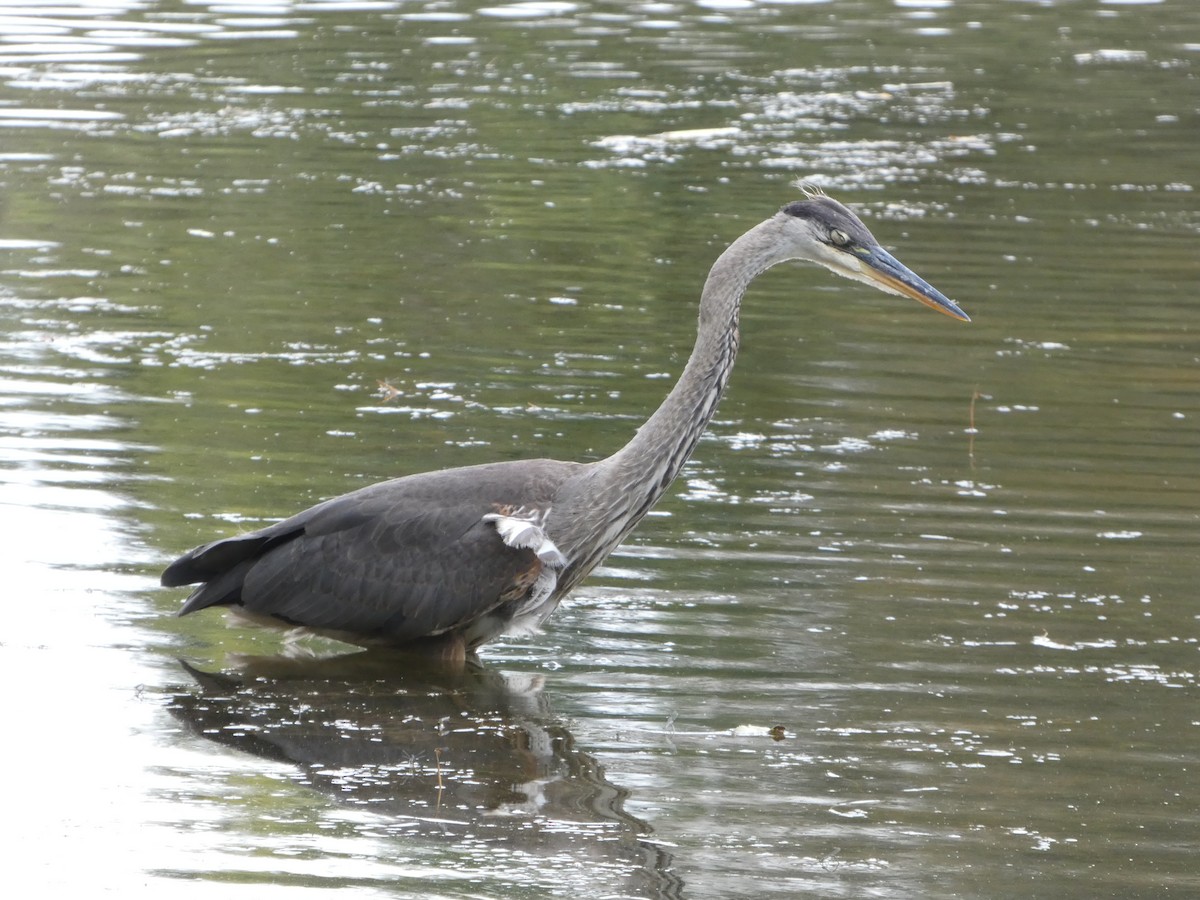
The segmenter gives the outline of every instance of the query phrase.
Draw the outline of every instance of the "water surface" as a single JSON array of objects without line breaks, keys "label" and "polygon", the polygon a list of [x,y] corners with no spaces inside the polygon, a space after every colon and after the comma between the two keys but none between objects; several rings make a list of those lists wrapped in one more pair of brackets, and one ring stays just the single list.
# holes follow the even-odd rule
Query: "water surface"
[{"label": "water surface", "polygon": [[[82,892],[281,895],[340,889],[385,896],[903,897],[1190,896],[1198,885],[1196,529],[1198,509],[1196,79],[1198,13],[1190,3],[731,3],[396,3],[27,5],[0,11],[0,487],[9,619],[0,647],[14,831],[8,846],[29,879]],[[663,397],[689,351],[702,275],[727,242],[792,198],[794,177],[808,177],[860,210],[884,245],[973,314],[967,327],[811,268],[781,267],[754,285],[743,312],[743,348],[728,398],[672,494],[538,636],[488,646],[482,672],[451,676],[310,647],[318,659],[281,659],[277,636],[227,625],[217,613],[174,619],[183,592],[156,589],[157,571],[179,552],[381,478],[438,467],[535,456],[594,460],[620,445]]]}]

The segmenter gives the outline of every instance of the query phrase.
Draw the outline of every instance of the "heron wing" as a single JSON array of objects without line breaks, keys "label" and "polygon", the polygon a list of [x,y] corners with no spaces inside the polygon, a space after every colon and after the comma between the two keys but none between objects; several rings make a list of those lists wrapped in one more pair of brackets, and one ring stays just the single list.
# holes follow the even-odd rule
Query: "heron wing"
[{"label": "heron wing", "polygon": [[509,602],[517,601],[535,587],[547,564],[536,542],[514,543],[511,516],[531,513],[531,527],[539,528],[559,486],[580,468],[578,464],[536,460],[433,472],[381,483],[333,499],[259,531],[202,546],[176,561],[162,575],[166,586],[205,581],[186,602],[181,615],[213,605],[240,605],[250,612],[318,630],[346,632],[400,643],[457,629]]}]

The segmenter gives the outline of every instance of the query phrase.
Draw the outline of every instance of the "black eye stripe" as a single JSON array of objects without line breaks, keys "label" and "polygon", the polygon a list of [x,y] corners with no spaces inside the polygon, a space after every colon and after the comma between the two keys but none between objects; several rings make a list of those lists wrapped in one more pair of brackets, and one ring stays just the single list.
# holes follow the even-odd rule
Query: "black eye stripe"
[{"label": "black eye stripe", "polygon": [[829,246],[841,249],[851,249],[857,247],[869,247],[877,243],[866,227],[851,210],[829,197],[821,196],[790,203],[781,210],[783,214],[812,223],[815,238]]}]

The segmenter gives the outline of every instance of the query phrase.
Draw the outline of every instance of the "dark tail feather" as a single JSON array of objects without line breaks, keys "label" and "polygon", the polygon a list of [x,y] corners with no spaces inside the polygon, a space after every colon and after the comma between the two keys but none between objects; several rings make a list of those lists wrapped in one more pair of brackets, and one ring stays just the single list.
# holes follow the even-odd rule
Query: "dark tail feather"
[{"label": "dark tail feather", "polygon": [[161,576],[161,584],[169,588],[204,582],[189,597],[180,611],[179,616],[212,606],[241,603],[242,584],[248,571],[270,549],[299,535],[303,529],[282,533],[271,533],[270,528],[265,530],[209,543],[184,554],[165,569]]},{"label": "dark tail feather", "polygon": [[245,576],[258,559],[252,558],[242,561],[233,567],[203,584],[190,595],[178,613],[181,616],[213,606],[241,604],[241,593]]}]

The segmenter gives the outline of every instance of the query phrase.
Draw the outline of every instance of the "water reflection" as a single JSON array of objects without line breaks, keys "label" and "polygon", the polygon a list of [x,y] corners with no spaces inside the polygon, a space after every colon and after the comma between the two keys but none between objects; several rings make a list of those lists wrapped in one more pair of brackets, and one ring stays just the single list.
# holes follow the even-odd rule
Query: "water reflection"
[{"label": "water reflection", "polygon": [[552,714],[539,676],[513,676],[475,666],[457,669],[422,667],[413,660],[385,652],[366,652],[321,659],[266,657],[240,659],[233,672],[215,674],[184,666],[197,685],[172,692],[168,709],[196,735],[256,756],[296,765],[295,782],[372,814],[371,828],[385,827],[391,837],[447,840],[467,857],[480,846],[499,858],[516,855],[542,860],[537,867],[560,873],[579,868],[620,896],[671,898],[681,896],[681,882],[671,871],[671,854],[650,839],[650,826],[623,810],[628,791],[610,782],[595,757],[576,747],[572,733]]}]

